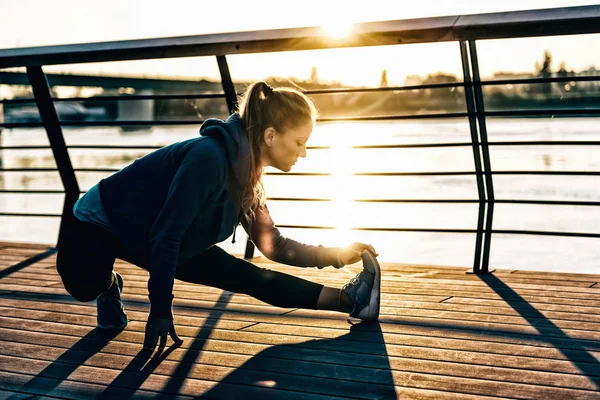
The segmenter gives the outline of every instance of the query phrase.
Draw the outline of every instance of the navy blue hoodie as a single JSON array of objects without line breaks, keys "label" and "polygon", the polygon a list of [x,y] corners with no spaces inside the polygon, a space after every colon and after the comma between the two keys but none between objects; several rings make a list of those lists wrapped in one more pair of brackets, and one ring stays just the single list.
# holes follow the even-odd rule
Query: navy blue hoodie
[{"label": "navy blue hoodie", "polygon": [[[275,226],[265,205],[257,210],[254,220],[246,221],[241,212],[241,202],[245,187],[248,183],[251,164],[250,146],[241,120],[236,113],[224,122],[215,118],[205,121],[200,130],[200,137],[169,145],[147,155],[100,182],[99,188],[103,206],[113,229],[126,247],[125,259],[150,271],[148,287],[151,304],[151,318],[171,318],[172,292],[176,267],[230,236],[241,221],[251,239],[266,257],[274,261],[299,266],[318,266],[337,265],[337,249],[306,245],[283,237]],[[218,268],[218,266],[199,266],[198,267]]]}]

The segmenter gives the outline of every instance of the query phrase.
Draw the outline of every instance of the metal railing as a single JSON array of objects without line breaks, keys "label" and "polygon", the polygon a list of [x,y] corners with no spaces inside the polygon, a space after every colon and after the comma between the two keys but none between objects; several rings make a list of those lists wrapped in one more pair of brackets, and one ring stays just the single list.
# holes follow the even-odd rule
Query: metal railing
[{"label": "metal railing", "polygon": [[[353,34],[344,39],[330,40],[319,27],[286,29],[154,39],[0,50],[0,68],[26,67],[28,81],[33,89],[34,99],[1,100],[0,104],[36,102],[42,120],[38,123],[1,123],[2,128],[45,127],[51,146],[4,146],[0,150],[52,149],[64,190],[0,190],[0,193],[34,193],[38,194],[65,193],[64,211],[73,206],[80,194],[75,172],[112,172],[116,169],[73,168],[67,149],[156,149],[152,146],[66,146],[61,127],[66,126],[123,126],[200,124],[200,120],[67,122],[59,120],[53,102],[82,101],[224,98],[229,111],[236,109],[236,93],[225,55],[284,51],[451,41],[459,42],[464,82],[396,87],[310,90],[304,92],[310,95],[369,92],[402,91],[449,88],[462,88],[465,94],[466,110],[462,112],[446,113],[321,118],[320,121],[354,121],[468,118],[471,141],[462,143],[427,143],[402,145],[354,146],[358,149],[472,147],[475,171],[359,173],[364,176],[422,176],[463,175],[476,176],[478,199],[359,199],[355,201],[369,203],[478,203],[477,227],[473,229],[353,228],[358,230],[412,232],[475,233],[476,238],[473,273],[488,273],[492,234],[519,234],[600,238],[600,234],[580,232],[558,232],[527,230],[493,230],[494,204],[522,204],[600,206],[600,202],[495,199],[493,177],[497,175],[563,175],[600,176],[600,171],[492,171],[490,149],[496,146],[574,145],[600,146],[599,141],[575,141],[489,142],[487,135],[486,116],[600,115],[600,109],[557,109],[485,111],[483,86],[555,83],[570,81],[600,81],[600,77],[561,77],[481,81],[476,44],[476,40],[595,33],[600,33],[600,6],[565,8],[364,23],[355,25]],[[52,98],[42,66],[51,65],[180,57],[216,56],[223,92],[216,94],[136,95],[84,98]],[[48,168],[4,168],[1,172],[48,172],[57,170]],[[330,199],[273,197],[277,201],[330,201]],[[58,214],[0,213],[0,215],[58,217]],[[291,228],[333,228],[320,226],[278,225]],[[253,243],[247,242],[246,257],[251,257],[254,251]],[[316,173],[287,173],[302,176],[329,175]]]}]

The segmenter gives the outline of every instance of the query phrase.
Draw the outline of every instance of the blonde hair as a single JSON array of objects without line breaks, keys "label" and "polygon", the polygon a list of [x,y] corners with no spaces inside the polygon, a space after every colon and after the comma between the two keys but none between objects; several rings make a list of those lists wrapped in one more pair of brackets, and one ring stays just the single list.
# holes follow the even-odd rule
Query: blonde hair
[{"label": "blonde hair", "polygon": [[317,117],[317,111],[311,99],[297,90],[288,88],[273,88],[263,81],[258,81],[249,86],[239,100],[239,115],[244,125],[247,137],[249,141],[251,150],[251,166],[249,182],[243,195],[242,208],[245,216],[248,221],[254,218],[256,210],[265,203],[265,193],[262,178],[264,172],[260,160],[261,145],[265,130],[270,127],[283,134],[289,129],[297,127],[310,120],[315,121]]}]

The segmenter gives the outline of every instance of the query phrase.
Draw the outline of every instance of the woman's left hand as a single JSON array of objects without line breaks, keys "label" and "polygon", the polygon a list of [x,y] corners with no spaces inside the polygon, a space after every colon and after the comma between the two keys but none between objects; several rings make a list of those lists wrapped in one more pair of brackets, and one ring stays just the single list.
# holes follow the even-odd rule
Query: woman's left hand
[{"label": "woman's left hand", "polygon": [[340,249],[339,256],[339,260],[345,265],[353,264],[361,260],[363,251],[367,250],[371,252],[376,256],[379,255],[373,247],[369,244],[356,242],[345,248]]}]

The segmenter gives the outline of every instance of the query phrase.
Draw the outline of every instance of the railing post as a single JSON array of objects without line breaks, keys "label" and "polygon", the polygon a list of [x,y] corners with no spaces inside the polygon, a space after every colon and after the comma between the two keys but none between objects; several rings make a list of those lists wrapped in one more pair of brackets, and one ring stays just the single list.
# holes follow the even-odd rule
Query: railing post
[{"label": "railing post", "polygon": [[[229,112],[232,113],[237,110],[237,96],[228,65],[225,54],[217,56],[217,61],[221,77],[222,86],[224,91]],[[244,259],[248,260],[253,259],[255,247],[253,243],[248,236],[245,250]]]},{"label": "railing post", "polygon": [[223,55],[219,55],[217,58],[218,67],[220,72],[221,78],[222,87],[224,91],[227,104],[230,113],[236,112],[237,106],[237,96],[233,82],[231,77],[226,58],[227,57]]},{"label": "railing post", "polygon": [[61,240],[64,236],[65,227],[69,220],[73,217],[72,213],[73,207],[80,195],[80,191],[73,167],[70,159],[57,113],[53,103],[49,86],[45,75],[41,67],[38,66],[34,67],[27,67],[27,74],[32,87],[34,96],[40,115],[42,123],[46,131],[60,176],[65,192],[65,197],[63,210],[57,245],[60,249]]},{"label": "railing post", "polygon": [[470,71],[469,58],[466,41],[459,41],[463,71],[464,87],[468,116],[472,145],[474,161],[476,173],[476,180],[479,198],[478,218],[476,239],[473,269],[473,273],[480,274],[481,256],[484,229],[484,223],[486,207],[486,201],[484,185],[482,173],[482,168],[477,127],[474,96]]},{"label": "railing post", "polygon": [[487,207],[482,264],[480,273],[494,272],[489,270],[489,262],[492,231],[493,215],[495,199],[493,184],[490,154],[487,133],[484,102],[478,63],[476,45],[474,40],[469,40],[469,49],[470,57],[473,73],[473,85],[479,130],[483,160],[485,183],[487,194]]}]

